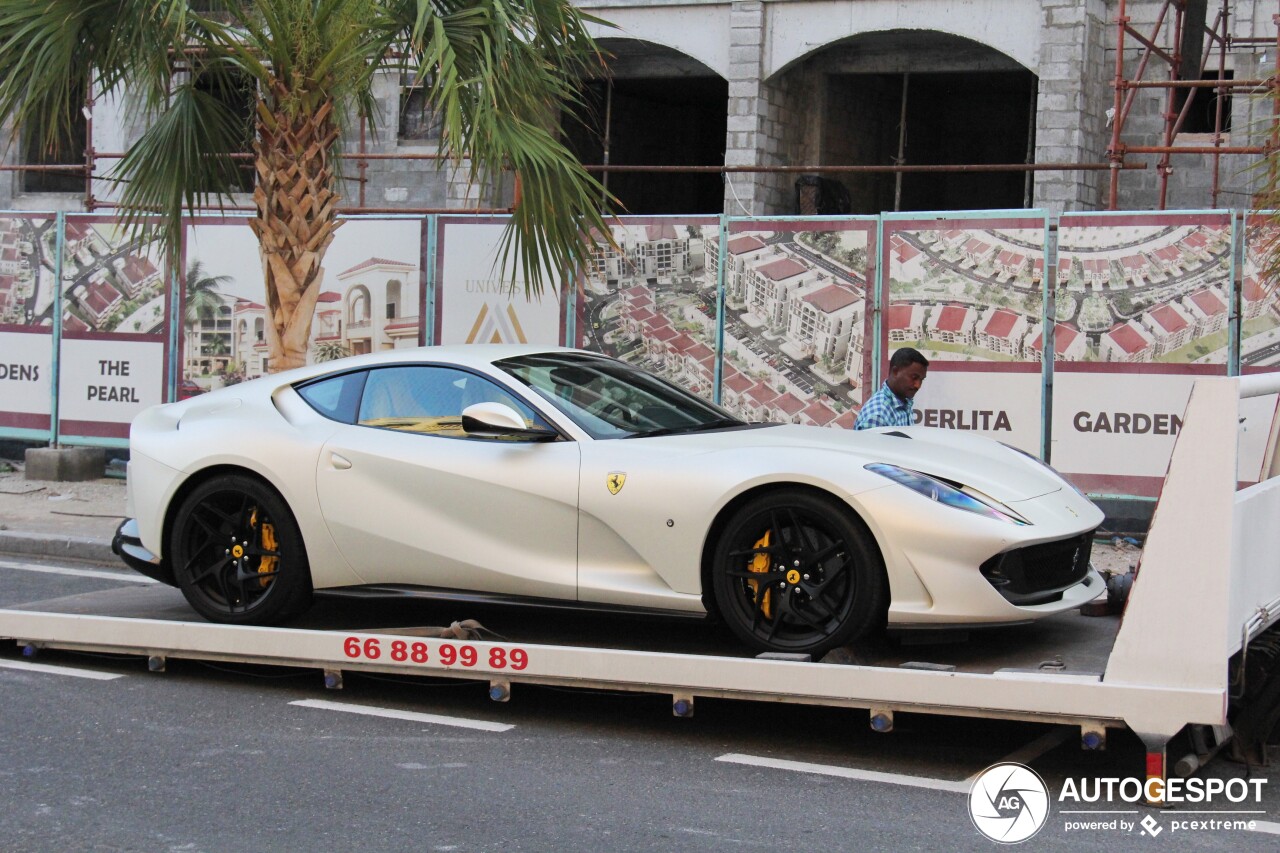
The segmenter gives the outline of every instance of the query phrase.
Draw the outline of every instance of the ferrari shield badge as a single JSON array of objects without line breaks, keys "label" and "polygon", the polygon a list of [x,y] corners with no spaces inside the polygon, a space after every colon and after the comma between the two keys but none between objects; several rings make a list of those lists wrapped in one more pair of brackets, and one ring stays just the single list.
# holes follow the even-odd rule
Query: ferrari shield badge
[{"label": "ferrari shield badge", "polygon": [[625,483],[627,475],[623,472],[611,472],[607,475],[606,482],[607,487],[612,494],[617,495],[623,487]]}]

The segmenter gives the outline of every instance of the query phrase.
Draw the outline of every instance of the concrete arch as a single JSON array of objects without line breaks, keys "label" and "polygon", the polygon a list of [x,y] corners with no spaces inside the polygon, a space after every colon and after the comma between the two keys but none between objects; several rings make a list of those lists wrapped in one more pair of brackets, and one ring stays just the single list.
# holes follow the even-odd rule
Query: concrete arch
[{"label": "concrete arch", "polygon": [[[767,79],[806,57],[853,37],[879,33],[939,33],[956,37],[984,46],[1008,58],[1026,70],[1037,73],[1043,16],[1040,4],[1005,0],[966,0],[962,3],[945,0],[918,0],[912,3],[886,2],[846,3],[840,2],[770,4],[763,77]],[[822,34],[823,42],[813,41],[814,34]]]},{"label": "concrete arch", "polygon": [[766,79],[767,83],[775,83],[799,68],[814,67],[828,73],[960,73],[985,71],[1037,73],[1012,58],[985,44],[938,30],[890,30],[862,33],[822,45],[801,56]]},{"label": "concrete arch", "polygon": [[723,71],[709,65],[699,56],[686,52],[680,47],[659,42],[647,37],[615,37],[598,37],[597,42],[606,53],[611,75],[616,78],[639,77],[654,78],[703,77],[725,77]]},{"label": "concrete arch", "polygon": [[[697,57],[653,40],[605,36],[598,42],[609,55],[609,77],[582,81],[582,104],[573,108],[561,123],[567,145],[584,163],[617,166],[722,166],[730,84],[720,72]],[[625,208],[636,214],[670,214],[693,211],[716,211],[722,207],[723,184],[713,172],[691,175],[612,172],[601,168],[600,179]]]},{"label": "concrete arch", "polygon": [[371,295],[367,287],[362,284],[358,284],[348,289],[345,299],[346,308],[345,312],[348,326],[366,324],[371,321],[373,308]]},{"label": "concrete arch", "polygon": [[685,6],[664,6],[612,7],[592,10],[617,26],[613,27],[591,26],[591,34],[604,45],[614,42],[647,42],[692,59],[719,76],[727,79],[730,59],[729,33],[731,8],[729,4],[700,4]]},{"label": "concrete arch", "polygon": [[[1033,145],[1039,76],[1020,62],[983,42],[934,29],[898,29],[861,32],[812,48],[762,82],[773,122],[766,143],[781,156],[807,163],[838,166],[874,165],[895,162],[926,165],[1023,163]],[[832,197],[848,196],[847,212],[866,213],[890,210],[1024,207],[1029,193],[1026,176],[1010,172],[992,175],[973,172],[929,176],[853,175],[826,178]],[[762,181],[783,205],[799,191],[781,177],[769,176]]]}]

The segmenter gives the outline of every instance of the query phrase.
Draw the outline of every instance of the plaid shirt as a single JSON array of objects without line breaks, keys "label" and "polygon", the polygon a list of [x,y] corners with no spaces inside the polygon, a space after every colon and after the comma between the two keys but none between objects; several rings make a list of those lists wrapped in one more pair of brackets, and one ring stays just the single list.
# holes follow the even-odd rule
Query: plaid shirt
[{"label": "plaid shirt", "polygon": [[855,431],[879,427],[904,427],[912,425],[913,409],[913,399],[901,399],[891,391],[886,381],[867,401],[860,411],[854,427]]}]

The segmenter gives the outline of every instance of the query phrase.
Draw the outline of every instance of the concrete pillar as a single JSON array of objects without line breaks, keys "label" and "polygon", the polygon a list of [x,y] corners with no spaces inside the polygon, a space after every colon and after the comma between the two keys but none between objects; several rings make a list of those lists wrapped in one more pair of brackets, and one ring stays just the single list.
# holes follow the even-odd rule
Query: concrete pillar
[{"label": "concrete pillar", "polygon": [[[762,80],[767,21],[767,6],[760,0],[740,0],[732,4],[730,24],[730,59],[728,79],[729,92],[725,152],[725,165],[785,165],[782,153],[782,123],[777,114],[781,107],[782,95]],[[762,173],[729,173],[725,191],[725,212],[731,215],[764,215],[790,212],[781,177]]]},{"label": "concrete pillar", "polygon": [[[1043,23],[1038,69],[1039,94],[1037,108],[1035,162],[1103,162],[1111,133],[1105,117],[1115,95],[1110,84],[1115,72],[1107,66],[1109,37],[1115,39],[1115,26],[1108,18],[1106,4],[1101,0],[1041,0]],[[1070,171],[1035,173],[1034,205],[1055,212],[1096,209],[1105,206],[1110,173]]]}]

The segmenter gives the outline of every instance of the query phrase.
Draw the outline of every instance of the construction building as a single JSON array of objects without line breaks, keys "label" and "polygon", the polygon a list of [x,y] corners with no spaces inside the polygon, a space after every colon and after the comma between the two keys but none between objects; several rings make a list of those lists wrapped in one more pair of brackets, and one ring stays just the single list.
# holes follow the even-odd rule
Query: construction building
[{"label": "construction building", "polygon": [[[1278,57],[1277,1],[1252,0],[581,0],[581,8],[615,25],[594,30],[610,59],[610,77],[585,81],[587,108],[561,118],[565,138],[630,213],[763,215],[969,209],[1128,210],[1250,208],[1268,176],[1257,164],[1274,139],[1273,77]],[[345,146],[344,211],[411,212],[505,208],[512,186],[471,187],[466,172],[438,161],[439,132],[412,81],[395,74],[380,80],[378,133],[354,121]],[[104,178],[141,128],[125,93],[90,93],[88,106],[60,154],[50,157],[23,137],[5,153],[0,209],[110,212],[115,194]],[[251,97],[236,91],[213,93],[243,105],[248,122]]]}]

